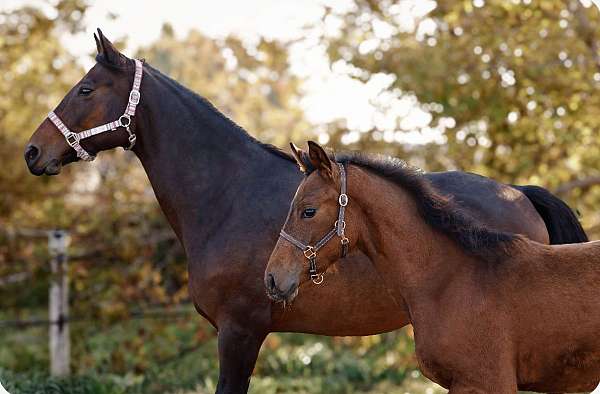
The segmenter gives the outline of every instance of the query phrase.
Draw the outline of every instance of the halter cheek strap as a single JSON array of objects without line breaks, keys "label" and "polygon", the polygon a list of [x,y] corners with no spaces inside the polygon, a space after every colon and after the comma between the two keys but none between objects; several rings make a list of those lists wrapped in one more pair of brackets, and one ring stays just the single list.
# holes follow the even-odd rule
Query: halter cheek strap
[{"label": "halter cheek strap", "polygon": [[341,184],[341,190],[338,199],[339,208],[338,217],[334,224],[333,228],[326,234],[313,246],[306,244],[289,234],[283,228],[280,232],[280,236],[298,248],[302,250],[305,257],[309,263],[309,278],[317,285],[322,283],[324,279],[323,274],[318,273],[316,262],[317,252],[331,240],[336,235],[341,238],[341,258],[345,257],[348,252],[348,247],[349,241],[345,234],[345,209],[349,201],[349,199],[346,193],[347,189],[346,171],[343,164],[337,163],[340,172]]},{"label": "halter cheek strap", "polygon": [[106,132],[115,130],[119,127],[123,127],[128,133],[129,146],[124,148],[128,150],[134,147],[136,140],[136,135],[130,128],[131,122],[131,118],[135,116],[136,108],[140,101],[141,96],[140,89],[143,72],[143,62],[134,58],[135,66],[135,73],[132,88],[129,94],[128,103],[124,113],[117,120],[89,129],[78,132],[72,132],[52,110],[48,115],[49,120],[54,124],[64,137],[69,146],[75,150],[79,158],[85,161],[93,161],[96,157],[88,152],[81,146],[80,141],[87,138]]}]

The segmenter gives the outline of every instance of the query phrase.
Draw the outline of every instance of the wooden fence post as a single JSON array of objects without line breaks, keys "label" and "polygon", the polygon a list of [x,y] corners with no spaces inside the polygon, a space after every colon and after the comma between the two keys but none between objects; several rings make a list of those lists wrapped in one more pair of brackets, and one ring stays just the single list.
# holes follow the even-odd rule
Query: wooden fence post
[{"label": "wooden fence post", "polygon": [[67,231],[57,230],[48,232],[48,245],[51,258],[51,268],[52,274],[50,291],[49,292],[49,321],[50,371],[52,376],[65,376],[70,374],[70,343],[68,319],[69,315],[68,297],[69,299],[68,276],[67,249],[69,237]]}]

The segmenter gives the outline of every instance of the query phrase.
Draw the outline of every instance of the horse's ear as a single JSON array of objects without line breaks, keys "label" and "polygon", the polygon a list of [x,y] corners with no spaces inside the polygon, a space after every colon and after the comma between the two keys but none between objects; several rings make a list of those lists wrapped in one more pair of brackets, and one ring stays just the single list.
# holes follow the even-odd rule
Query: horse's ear
[{"label": "horse's ear", "polygon": [[99,28],[97,30],[98,36],[94,35],[98,52],[98,55],[102,56],[108,63],[118,66],[126,64],[127,58],[122,54],[119,51],[104,35]]},{"label": "horse's ear", "polygon": [[310,162],[314,168],[321,171],[322,175],[332,177],[332,162],[328,155],[325,151],[320,145],[312,141],[308,141],[309,153],[309,158]]}]

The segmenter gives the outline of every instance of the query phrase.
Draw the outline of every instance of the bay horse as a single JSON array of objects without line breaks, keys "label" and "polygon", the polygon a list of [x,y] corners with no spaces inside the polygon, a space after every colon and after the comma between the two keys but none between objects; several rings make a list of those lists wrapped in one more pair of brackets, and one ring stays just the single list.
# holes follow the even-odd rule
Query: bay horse
[{"label": "bay horse", "polygon": [[[328,335],[368,335],[391,331],[408,324],[408,316],[397,313],[393,298],[388,296],[367,258],[361,252],[352,252],[347,259],[353,263],[341,265],[337,277],[328,279],[328,290],[315,286],[306,290],[290,310],[285,311],[266,297],[261,277],[294,193],[302,177],[292,156],[253,138],[204,99],[144,62],[141,82],[133,116],[121,119],[127,110],[136,72],[136,62],[120,53],[99,30],[95,39],[98,52],[95,65],[67,94],[52,113],[64,126],[62,132],[51,119],[45,119],[31,137],[25,151],[25,160],[32,174],[58,175],[62,166],[82,159],[71,145],[77,143],[91,158],[101,151],[119,147],[130,148],[132,132],[136,137],[131,150],[142,163],[161,207],[184,249],[188,260],[190,296],[199,313],[217,329],[220,369],[217,393],[245,393],[261,345],[268,332],[298,332]],[[531,186],[511,187],[477,175],[460,172],[428,174],[431,181],[492,227],[522,233],[542,242],[562,243],[581,242],[587,238],[576,217],[567,205],[542,188]],[[348,302],[341,306],[326,297],[332,288]],[[353,316],[353,319],[329,319],[334,314]],[[89,135],[104,130],[87,138],[78,138],[66,132]],[[116,127],[96,127],[113,122]]]},{"label": "bay horse", "polygon": [[[518,389],[549,392],[574,392],[591,391],[600,379],[600,241],[569,245],[549,246],[530,240],[524,236],[488,228],[435,189],[421,173],[397,160],[354,152],[330,157],[320,145],[310,142],[309,150],[310,171],[301,156],[298,163],[308,175],[300,185],[291,205],[287,219],[267,266],[264,279],[268,294],[276,301],[293,302],[301,285],[326,281],[332,264],[342,258],[340,265],[351,264],[342,260],[348,250],[358,249],[367,255],[389,293],[397,300],[398,312],[408,316],[413,327],[418,361],[424,375],[456,394],[469,393],[509,394]],[[347,301],[332,288],[327,298],[335,301],[342,308]],[[353,317],[338,313],[339,320]]]}]

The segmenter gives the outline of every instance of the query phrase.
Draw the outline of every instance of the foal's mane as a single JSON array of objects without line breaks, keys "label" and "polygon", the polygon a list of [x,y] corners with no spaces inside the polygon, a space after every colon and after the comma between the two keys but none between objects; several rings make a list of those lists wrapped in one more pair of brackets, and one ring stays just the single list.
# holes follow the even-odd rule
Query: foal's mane
[{"label": "foal's mane", "polygon": [[350,163],[366,169],[380,176],[401,187],[414,198],[421,216],[430,226],[446,234],[455,241],[468,253],[483,259],[488,262],[498,262],[510,256],[516,249],[523,237],[515,234],[490,229],[469,213],[457,205],[450,196],[444,195],[433,186],[420,169],[410,166],[400,159],[358,152],[346,152],[335,155],[335,160],[342,163]]}]

